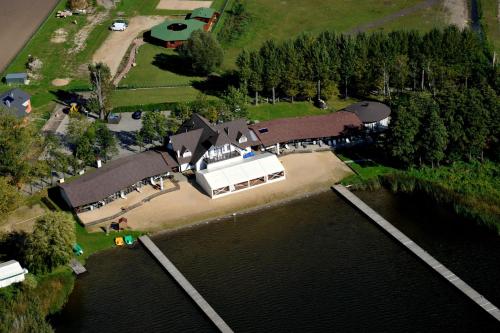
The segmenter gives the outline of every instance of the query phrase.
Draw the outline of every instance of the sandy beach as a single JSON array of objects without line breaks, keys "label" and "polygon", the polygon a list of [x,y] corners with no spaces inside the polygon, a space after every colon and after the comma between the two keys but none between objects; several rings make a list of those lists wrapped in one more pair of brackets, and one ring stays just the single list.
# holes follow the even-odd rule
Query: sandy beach
[{"label": "sandy beach", "polygon": [[[318,152],[314,153],[293,154],[285,156],[279,158],[286,170],[286,180],[259,187],[254,189],[215,199],[211,199],[199,188],[187,182],[180,182],[180,190],[160,196],[124,215],[128,220],[129,227],[136,230],[155,232],[162,230],[170,230],[229,215],[233,213],[243,212],[260,207],[264,207],[280,201],[289,200],[313,193],[328,190],[330,186],[353,173],[333,152]],[[95,226],[90,229],[95,231],[100,226]]]}]

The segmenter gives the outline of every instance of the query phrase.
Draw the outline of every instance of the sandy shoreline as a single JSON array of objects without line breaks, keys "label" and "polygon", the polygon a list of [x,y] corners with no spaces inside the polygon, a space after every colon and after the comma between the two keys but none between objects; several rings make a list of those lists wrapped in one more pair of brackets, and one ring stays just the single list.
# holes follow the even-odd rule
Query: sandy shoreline
[{"label": "sandy shoreline", "polygon": [[[224,219],[236,215],[260,210],[303,198],[329,190],[332,185],[353,173],[333,152],[319,152],[283,156],[279,158],[285,167],[287,174],[286,180],[239,193],[216,199],[211,199],[197,187],[187,182],[180,183],[180,190],[166,194],[152,200],[146,204],[125,214],[130,228],[156,234],[163,233],[203,224],[211,221]],[[88,229],[91,231],[100,229],[98,225]]]}]

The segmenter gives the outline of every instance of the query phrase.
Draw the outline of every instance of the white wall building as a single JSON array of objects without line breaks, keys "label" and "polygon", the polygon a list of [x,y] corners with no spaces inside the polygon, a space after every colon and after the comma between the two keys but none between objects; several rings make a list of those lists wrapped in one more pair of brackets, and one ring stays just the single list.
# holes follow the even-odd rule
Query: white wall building
[{"label": "white wall building", "polygon": [[205,169],[197,172],[196,177],[197,182],[205,191],[209,195],[213,198],[217,198],[240,191],[247,190],[263,185],[283,180],[285,180],[285,169],[275,154],[267,153],[263,153],[229,164]]},{"label": "white wall building", "polygon": [[29,270],[22,268],[20,264],[15,260],[11,260],[6,262],[0,263],[0,288],[6,287],[12,284],[24,281],[25,277]]}]

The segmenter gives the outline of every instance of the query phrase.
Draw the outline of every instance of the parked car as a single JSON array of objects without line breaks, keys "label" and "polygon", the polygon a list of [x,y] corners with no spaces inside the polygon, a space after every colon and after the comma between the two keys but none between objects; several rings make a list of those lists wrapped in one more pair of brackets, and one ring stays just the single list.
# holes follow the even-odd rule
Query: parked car
[{"label": "parked car", "polygon": [[110,27],[111,30],[114,31],[124,31],[128,26],[127,22],[122,20],[117,20],[113,22],[113,23]]},{"label": "parked car", "polygon": [[137,120],[141,119],[142,115],[142,110],[140,110],[133,112],[132,117],[132,118]]}]

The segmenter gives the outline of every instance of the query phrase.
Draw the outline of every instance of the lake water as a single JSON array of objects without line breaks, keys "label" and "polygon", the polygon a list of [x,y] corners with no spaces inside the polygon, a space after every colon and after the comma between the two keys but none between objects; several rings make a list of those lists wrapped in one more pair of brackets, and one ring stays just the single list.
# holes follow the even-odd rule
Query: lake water
[{"label": "lake water", "polygon": [[[500,328],[496,321],[333,193],[323,193],[300,201],[218,222],[154,237],[155,242],[222,317],[235,332],[323,332],[327,331],[350,332],[492,332]],[[91,257],[87,263],[88,274],[80,278],[66,308],[53,320],[58,332],[208,332],[216,330],[194,304],[140,245],[133,249],[113,249]],[[395,196],[385,191],[356,193],[374,208],[494,303],[500,304],[500,288],[497,281],[500,276],[500,240],[498,236],[462,221],[431,204],[416,198]]]}]

